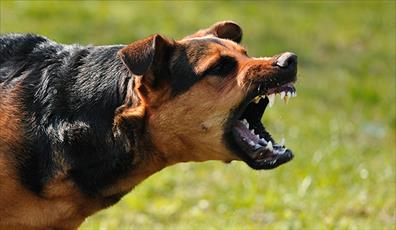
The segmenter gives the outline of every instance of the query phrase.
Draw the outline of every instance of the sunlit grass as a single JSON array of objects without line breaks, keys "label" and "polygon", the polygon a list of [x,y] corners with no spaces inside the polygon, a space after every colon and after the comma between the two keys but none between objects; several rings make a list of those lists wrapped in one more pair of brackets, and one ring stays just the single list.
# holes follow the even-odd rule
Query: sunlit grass
[{"label": "sunlit grass", "polygon": [[244,29],[243,43],[251,56],[266,56],[289,50],[296,52],[299,57],[298,97],[286,105],[279,102],[265,114],[263,121],[276,138],[286,137],[287,145],[294,150],[297,157],[291,162],[273,171],[254,171],[242,163],[235,162],[228,165],[218,162],[182,164],[165,169],[151,177],[122,199],[120,203],[87,219],[81,229],[260,229],[330,228],[365,229],[394,229],[396,225],[395,142],[396,123],[395,100],[395,19],[395,1],[374,2],[360,1],[347,3],[337,2],[246,2],[132,2],[17,2],[1,1],[0,32],[33,32],[43,34],[59,42],[90,44],[107,44],[128,43],[157,32],[172,38],[180,38],[219,20],[230,19],[238,22]]}]

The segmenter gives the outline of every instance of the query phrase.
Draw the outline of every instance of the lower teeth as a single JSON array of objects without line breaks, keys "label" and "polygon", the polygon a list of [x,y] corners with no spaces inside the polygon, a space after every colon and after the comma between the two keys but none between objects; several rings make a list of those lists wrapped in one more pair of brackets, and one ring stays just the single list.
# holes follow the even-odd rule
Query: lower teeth
[{"label": "lower teeth", "polygon": [[[254,150],[255,151],[261,148],[264,148],[273,152],[277,154],[283,154],[288,149],[283,146],[284,145],[276,144],[272,144],[272,142],[270,141],[266,142],[262,137],[258,143],[257,143],[252,140],[248,140],[245,138],[242,139],[249,144]],[[263,142],[263,139],[265,141],[265,145]]]}]

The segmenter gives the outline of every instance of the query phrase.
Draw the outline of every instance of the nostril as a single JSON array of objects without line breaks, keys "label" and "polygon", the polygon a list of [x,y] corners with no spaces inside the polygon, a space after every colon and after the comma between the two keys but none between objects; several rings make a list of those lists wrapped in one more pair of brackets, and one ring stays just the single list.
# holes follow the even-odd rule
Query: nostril
[{"label": "nostril", "polygon": [[293,53],[289,52],[284,52],[286,53],[281,54],[277,59],[275,63],[278,66],[282,68],[286,68],[292,65],[296,65],[297,63],[297,55]]}]

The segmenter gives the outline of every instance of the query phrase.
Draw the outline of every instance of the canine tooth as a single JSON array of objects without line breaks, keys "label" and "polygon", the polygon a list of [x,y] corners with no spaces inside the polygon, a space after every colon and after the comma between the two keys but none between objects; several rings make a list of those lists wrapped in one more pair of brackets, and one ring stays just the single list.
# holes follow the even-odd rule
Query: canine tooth
[{"label": "canine tooth", "polygon": [[284,146],[285,142],[285,140],[286,139],[282,138],[279,144],[280,146]]},{"label": "canine tooth", "polygon": [[270,106],[268,107],[272,107],[275,101],[275,94],[271,94],[267,96],[269,101],[268,105]]},{"label": "canine tooth", "polygon": [[245,119],[242,120],[243,124],[248,124],[247,120]]},{"label": "canine tooth", "polygon": [[266,147],[268,149],[271,151],[273,151],[273,146],[271,141],[269,141]]},{"label": "canine tooth", "polygon": [[249,141],[248,144],[252,146],[256,145],[255,144],[253,141]]},{"label": "canine tooth", "polygon": [[261,98],[260,96],[256,96],[254,99],[254,103],[257,104],[258,104]]},{"label": "canine tooth", "polygon": [[253,128],[252,130],[249,131],[254,135],[255,135]]},{"label": "canine tooth", "polygon": [[267,144],[267,141],[263,138],[259,139],[265,144]]},{"label": "canine tooth", "polygon": [[247,122],[245,123],[244,124],[247,129],[249,129],[249,123]]},{"label": "canine tooth", "polygon": [[284,99],[284,98],[286,94],[283,90],[280,94],[280,98],[283,99]]},{"label": "canine tooth", "polygon": [[286,105],[289,99],[288,95],[286,95],[283,100],[284,100],[284,102]]}]

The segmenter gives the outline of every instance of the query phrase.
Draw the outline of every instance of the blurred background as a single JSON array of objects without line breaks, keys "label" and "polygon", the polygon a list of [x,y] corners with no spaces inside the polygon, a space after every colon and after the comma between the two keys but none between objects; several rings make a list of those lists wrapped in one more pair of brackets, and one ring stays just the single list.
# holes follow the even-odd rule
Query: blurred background
[{"label": "blurred background", "polygon": [[177,39],[221,20],[235,20],[244,30],[243,44],[251,56],[270,56],[285,51],[293,51],[299,55],[299,79],[296,85],[298,96],[286,105],[278,100],[275,106],[265,113],[263,120],[269,131],[278,139],[285,137],[287,146],[294,150],[296,159],[272,171],[254,171],[242,162],[234,162],[228,165],[220,162],[194,163],[181,164],[165,169],[146,180],[114,206],[87,219],[80,229],[300,229],[396,229],[396,183],[395,172],[396,164],[395,63],[396,1],[353,1],[345,3],[340,1],[282,2],[231,1],[223,2],[138,2],[116,1],[7,1],[1,0],[0,32],[31,32],[44,35],[58,42],[100,45],[107,44],[127,44],[155,33]]}]

